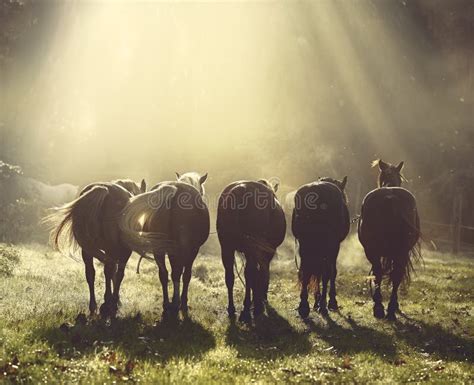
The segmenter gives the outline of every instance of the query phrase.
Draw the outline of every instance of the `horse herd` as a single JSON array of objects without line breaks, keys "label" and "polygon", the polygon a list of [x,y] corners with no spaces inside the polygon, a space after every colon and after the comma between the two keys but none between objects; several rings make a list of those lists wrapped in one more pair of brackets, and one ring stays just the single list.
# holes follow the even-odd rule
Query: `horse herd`
[{"label": "horse herd", "polygon": [[[89,307],[91,314],[97,311],[94,283],[95,279],[94,257],[104,264],[105,285],[104,302],[99,309],[103,318],[114,317],[118,309],[120,288],[126,265],[133,250],[141,255],[152,254],[158,266],[163,295],[163,308],[165,312],[188,311],[188,292],[193,263],[200,248],[209,236],[210,222],[209,212],[204,197],[204,186],[207,176],[194,173],[177,174],[177,180],[161,182],[147,191],[145,180],[140,185],[130,180],[94,183],[85,187],[77,199],[53,211],[45,220],[51,224],[51,242],[56,249],[70,252],[81,249],[90,296]],[[224,189],[219,197],[217,215],[217,228],[228,293],[228,315],[233,318],[236,312],[233,295],[235,251],[245,256],[245,297],[240,317],[243,322],[251,322],[251,309],[255,318],[264,313],[269,283],[269,269],[271,261],[285,237],[286,229],[285,214],[275,194],[278,186],[263,180],[233,182]],[[378,160],[373,163],[380,169],[378,187],[364,198],[358,225],[359,237],[375,276],[374,317],[385,318],[385,311],[382,303],[381,284],[385,276],[392,284],[392,291],[386,317],[393,320],[398,309],[397,291],[402,281],[409,278],[413,258],[419,257],[420,224],[415,199],[408,190],[401,188],[403,161],[397,166]],[[301,186],[295,194],[291,225],[292,232],[299,245],[300,265],[298,275],[301,288],[298,312],[305,319],[311,311],[308,300],[309,290],[314,296],[314,308],[323,315],[338,308],[336,297],[336,261],[341,243],[349,233],[350,222],[345,191],[347,180],[346,176],[342,181],[326,178]],[[166,254],[170,261],[173,294],[170,302],[168,292],[168,273],[165,261]]]}]

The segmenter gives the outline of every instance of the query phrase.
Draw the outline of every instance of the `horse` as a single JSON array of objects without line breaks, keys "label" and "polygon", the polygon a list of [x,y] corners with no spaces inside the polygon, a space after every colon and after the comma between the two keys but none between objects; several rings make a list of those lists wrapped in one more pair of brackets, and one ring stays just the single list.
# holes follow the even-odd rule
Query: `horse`
[{"label": "horse", "polygon": [[134,181],[130,179],[118,179],[111,182],[115,183],[121,186],[127,190],[134,196],[138,195],[142,193],[146,192],[146,184],[145,179],[142,179],[141,184],[139,185]]},{"label": "horse", "polygon": [[[299,243],[299,253],[301,261],[298,277],[301,288],[298,312],[302,318],[307,318],[310,311],[308,300],[308,287],[314,289],[314,296],[315,300],[314,309],[324,316],[328,315],[328,310],[337,310],[338,306],[336,298],[336,281],[337,271],[336,264],[341,242],[347,237],[350,227],[349,213],[345,191],[347,176],[342,181],[325,177],[311,183],[301,186],[296,193],[291,225],[293,235]],[[329,303],[326,303],[327,287],[330,280]],[[322,293],[320,293],[320,284],[322,280]]]},{"label": "horse", "polygon": [[[207,178],[207,174],[201,176],[197,173],[192,172],[181,175],[177,174],[177,180],[158,183],[149,192],[133,197],[123,210],[120,226],[124,241],[131,249],[141,254],[152,253],[159,269],[159,275],[163,293],[163,311],[177,313],[180,309],[185,313],[188,309],[188,290],[191,277],[193,263],[201,246],[208,239],[210,227],[209,211],[204,200],[204,183]],[[168,294],[168,273],[165,262],[166,255],[168,255],[172,270],[171,275],[173,283],[173,296],[170,304]],[[180,297],[180,286],[181,276],[183,280],[182,292]]]},{"label": "horse", "polygon": [[119,296],[120,286],[124,276],[125,267],[131,254],[131,250],[122,242],[118,222],[121,211],[135,193],[146,190],[146,184],[143,179],[140,186],[131,180],[117,180],[113,182],[99,182],[90,184],[83,188],[78,198],[62,207],[54,208],[54,212],[46,217],[43,221],[51,225],[50,242],[56,250],[61,251],[68,249],[70,253],[81,247],[82,258],[85,266],[85,273],[90,295],[89,310],[92,316],[96,311],[97,305],[95,294],[95,270],[93,262],[94,257],[104,264],[104,271],[106,287],[103,303],[100,308],[101,317],[115,316],[120,301]]},{"label": "horse", "polygon": [[375,160],[373,166],[379,166],[378,188],[368,193],[363,200],[361,214],[358,227],[359,240],[364,248],[366,256],[372,266],[372,271],[375,277],[375,290],[373,296],[374,305],[373,313],[376,318],[384,318],[385,313],[382,301],[381,286],[382,279],[386,277],[392,285],[392,291],[386,317],[390,320],[396,320],[396,313],[399,309],[397,291],[403,280],[409,283],[410,273],[413,269],[413,262],[421,258],[419,239],[421,234],[419,217],[415,197],[407,190],[400,187],[404,178],[401,172],[405,162],[401,162],[396,166],[380,160]]},{"label": "horse", "polygon": [[265,180],[257,181],[239,181],[229,184],[220,195],[218,203],[217,222],[217,231],[221,249],[222,260],[225,270],[225,279],[228,292],[228,314],[232,319],[235,315],[235,309],[233,297],[235,250],[245,255],[245,292],[244,307],[239,318],[241,322],[250,322],[251,293],[253,295],[254,317],[261,315],[264,311],[264,302],[266,302],[269,283],[269,265],[275,254],[278,247],[284,240],[286,229],[286,222],[283,210],[275,195],[278,185],[273,186]]}]

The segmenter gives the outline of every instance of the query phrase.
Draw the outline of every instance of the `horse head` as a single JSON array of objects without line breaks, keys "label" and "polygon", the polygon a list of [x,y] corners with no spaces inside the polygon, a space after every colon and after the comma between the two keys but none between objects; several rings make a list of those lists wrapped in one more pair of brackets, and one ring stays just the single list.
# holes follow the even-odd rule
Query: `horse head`
[{"label": "horse head", "polygon": [[207,173],[201,176],[199,173],[195,172],[190,172],[180,175],[180,174],[176,172],[177,181],[191,185],[199,191],[201,195],[205,195],[204,184],[207,179],[208,175]]},{"label": "horse head", "polygon": [[404,165],[403,161],[396,166],[392,164],[387,163],[380,159],[378,159],[372,162],[372,167],[378,166],[380,171],[378,179],[378,187],[401,187],[402,181],[406,180],[401,173]]},{"label": "horse head", "polygon": [[279,186],[279,182],[277,181],[275,181],[273,182],[266,179],[259,179],[258,182],[263,184],[265,185],[271,190],[275,193],[278,191]]},{"label": "horse head", "polygon": [[146,192],[146,184],[145,179],[142,179],[141,183],[140,185],[134,181],[129,179],[117,179],[119,180],[115,180],[111,183],[114,183],[122,187],[128,191],[134,196],[142,193]]}]

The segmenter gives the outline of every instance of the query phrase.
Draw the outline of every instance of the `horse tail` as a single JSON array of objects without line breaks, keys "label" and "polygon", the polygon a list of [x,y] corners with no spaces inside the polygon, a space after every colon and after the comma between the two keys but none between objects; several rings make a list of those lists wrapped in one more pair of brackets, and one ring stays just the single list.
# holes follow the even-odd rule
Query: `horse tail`
[{"label": "horse tail", "polygon": [[107,187],[98,185],[92,188],[73,201],[60,207],[53,208],[52,213],[43,218],[42,222],[50,226],[50,243],[54,249],[63,253],[68,251],[69,255],[74,256],[75,252],[80,248],[85,249],[99,259],[105,257],[104,253],[97,247],[96,243],[101,231],[101,217],[100,219],[101,208],[105,199],[109,192]]},{"label": "horse tail", "polygon": [[[322,280],[324,272],[330,277],[331,277],[333,266],[332,262],[330,258],[331,253],[329,251],[331,246],[328,242],[326,245],[319,245],[312,240],[299,240],[300,247],[299,251],[300,257],[300,265],[298,275],[298,282],[301,289],[303,284],[304,274],[309,274],[309,281],[308,286],[309,290],[313,292],[319,289],[319,285]],[[301,247],[303,243],[303,250]]]},{"label": "horse tail", "polygon": [[[416,272],[415,265],[423,260],[421,250],[421,233],[419,217],[417,211],[414,218],[408,218],[405,212],[401,206],[401,200],[396,196],[389,196],[385,198],[386,206],[390,211],[392,215],[392,218],[397,218],[409,229],[410,235],[414,240],[410,242],[410,246],[406,252],[396,256],[398,258],[402,258],[399,262],[401,267],[399,274],[401,274],[402,284],[408,286],[411,280],[412,274]],[[393,283],[393,276],[395,264],[394,256],[383,256],[381,260],[383,275],[388,278],[389,283]]]},{"label": "horse tail", "polygon": [[168,234],[154,232],[149,228],[152,221],[158,213],[171,208],[172,199],[177,192],[177,187],[170,185],[161,185],[157,189],[139,195],[132,198],[122,211],[119,223],[122,241],[131,249],[141,254],[159,252],[164,252],[169,251],[173,244]]}]

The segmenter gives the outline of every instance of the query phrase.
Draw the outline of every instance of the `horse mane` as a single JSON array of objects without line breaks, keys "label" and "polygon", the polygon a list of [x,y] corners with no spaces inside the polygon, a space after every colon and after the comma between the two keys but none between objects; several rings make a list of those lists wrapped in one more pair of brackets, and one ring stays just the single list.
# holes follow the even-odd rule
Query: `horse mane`
[{"label": "horse mane", "polygon": [[379,158],[380,159],[376,159],[371,162],[371,168],[375,168],[375,167],[379,166],[381,159]]}]

